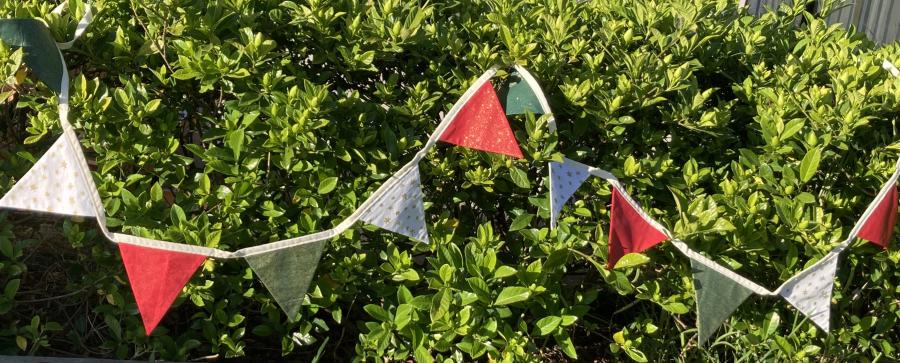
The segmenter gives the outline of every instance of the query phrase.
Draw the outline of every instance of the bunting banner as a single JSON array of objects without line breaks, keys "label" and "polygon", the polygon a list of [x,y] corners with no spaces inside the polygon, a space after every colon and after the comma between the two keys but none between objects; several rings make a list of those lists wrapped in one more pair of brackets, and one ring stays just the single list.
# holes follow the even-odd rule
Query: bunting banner
[{"label": "bunting banner", "polygon": [[270,293],[289,319],[293,321],[298,314],[309,286],[315,273],[325,242],[322,240],[260,254],[248,256],[244,258],[259,279]]},{"label": "bunting banner", "polygon": [[613,186],[612,191],[610,214],[608,268],[612,269],[621,257],[629,253],[640,253],[668,239],[666,235],[645,219],[643,211],[627,197],[623,196],[623,191],[617,186]]},{"label": "bunting banner", "polygon": [[146,334],[150,335],[189,280],[207,256],[202,255],[176,252],[122,243],[118,243],[119,249],[134,296],[145,327]]},{"label": "bunting banner", "polygon": [[8,46],[22,48],[24,53],[23,60],[32,70],[37,77],[50,88],[58,93],[62,91],[62,77],[65,71],[65,67],[58,54],[57,44],[43,20],[35,19],[0,19],[0,38]]},{"label": "bunting banner", "polygon": [[[155,240],[108,231],[103,206],[75,132],[68,120],[68,94],[69,80],[61,50],[70,48],[85,31],[92,16],[90,4],[86,4],[71,41],[55,42],[45,23],[38,19],[0,19],[0,38],[9,45],[23,49],[25,62],[42,82],[58,93],[60,122],[63,134],[25,176],[0,199],[0,207],[96,218],[102,233],[118,246],[147,334],[151,333],[201,264],[209,257],[221,259],[243,258],[291,320],[297,316],[326,242],[362,221],[425,243],[429,242],[418,164],[439,140],[473,149],[520,158],[524,156],[506,116],[529,112],[547,115],[549,131],[556,132],[556,122],[546,98],[535,78],[522,66],[514,65],[502,94],[502,105],[491,81],[499,67],[492,67],[474,81],[443,118],[425,144],[411,160],[380,186],[350,215],[333,228],[307,235],[227,252],[215,248]],[[627,193],[613,173],[565,158],[562,163],[550,162],[549,171],[551,229],[555,228],[563,206],[589,176],[597,176],[611,183],[608,268],[612,268],[624,254],[642,252],[667,240],[691,261],[697,299],[699,340],[704,343],[731,313],[751,294],[782,297],[826,331],[830,328],[830,301],[839,255],[858,236],[886,249],[892,237],[898,206],[896,183],[900,175],[900,159],[894,173],[857,222],[847,239],[817,263],[801,271],[772,292],[695,251],[643,211]],[[900,72],[886,59],[882,66],[894,76],[900,76]],[[52,11],[60,15],[69,4],[64,2]]]},{"label": "bunting banner", "polygon": [[588,166],[565,158],[562,163],[554,162],[550,163],[550,219],[550,227],[555,229],[558,216],[563,206],[581,185],[591,174]]},{"label": "bunting banner", "polygon": [[779,294],[825,332],[829,332],[830,324],[830,306],[834,279],[836,272],[839,254],[832,252],[818,262],[791,278],[779,288]]},{"label": "bunting banner", "polygon": [[524,157],[512,131],[505,113],[494,90],[492,83],[488,81],[481,86],[461,109],[440,137],[441,141],[473,149],[520,158]]},{"label": "bunting banner", "polygon": [[753,291],[725,275],[719,273],[716,268],[708,266],[702,261],[690,258],[693,277],[693,283],[696,296],[696,306],[698,318],[698,341],[701,345],[706,342],[725,320],[751,295]]},{"label": "bunting banner", "polygon": [[882,64],[883,69],[887,70],[889,72],[895,77],[900,77],[900,69],[899,69],[893,64],[889,61],[888,60],[884,60]]},{"label": "bunting banner", "polygon": [[889,245],[896,222],[898,206],[898,198],[897,189],[894,185],[887,194],[882,197],[880,201],[876,201],[877,206],[869,216],[865,219],[857,236],[881,247],[885,250]]},{"label": "bunting banner", "polygon": [[508,86],[502,93],[502,97],[506,115],[513,115],[524,114],[527,112],[538,114],[548,113],[543,108],[538,98],[537,94],[530,84],[523,79],[519,72],[512,72],[509,77],[508,82]]},{"label": "bunting banner", "polygon": [[76,157],[77,153],[66,137],[60,137],[34,165],[0,200],[0,207],[22,210],[77,216],[92,217],[96,216],[94,205],[90,196],[93,191],[90,187],[86,185],[80,175],[81,171],[79,161]]},{"label": "bunting banner", "polygon": [[374,206],[364,211],[360,216],[360,220],[390,231],[401,234],[428,244],[429,240],[426,227],[423,200],[424,196],[422,192],[418,166],[414,166],[405,174],[399,177],[400,181],[391,189],[379,196]]}]

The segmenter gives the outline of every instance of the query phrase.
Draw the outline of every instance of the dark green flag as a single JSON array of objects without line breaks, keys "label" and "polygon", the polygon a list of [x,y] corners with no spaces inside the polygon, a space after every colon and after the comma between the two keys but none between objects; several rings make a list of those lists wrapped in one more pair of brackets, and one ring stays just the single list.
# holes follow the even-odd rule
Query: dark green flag
[{"label": "dark green flag", "polygon": [[46,85],[58,93],[61,91],[62,74],[65,70],[55,41],[46,25],[42,21],[35,19],[0,19],[0,38],[7,46],[24,48],[24,61]]},{"label": "dark green flag", "polygon": [[746,298],[751,295],[752,291],[700,262],[691,259],[691,263],[696,296],[698,320],[699,344],[704,344],[707,340]]},{"label": "dark green flag", "polygon": [[505,111],[507,115],[523,114],[527,112],[531,112],[537,114],[542,114],[543,110],[536,95],[530,86],[520,77],[518,73],[513,72],[510,76],[508,86],[505,90],[501,90],[501,99],[503,99]]},{"label": "dark green flag", "polygon": [[319,261],[325,241],[323,240],[261,254],[244,257],[257,276],[271,294],[290,320],[294,319],[299,311]]}]

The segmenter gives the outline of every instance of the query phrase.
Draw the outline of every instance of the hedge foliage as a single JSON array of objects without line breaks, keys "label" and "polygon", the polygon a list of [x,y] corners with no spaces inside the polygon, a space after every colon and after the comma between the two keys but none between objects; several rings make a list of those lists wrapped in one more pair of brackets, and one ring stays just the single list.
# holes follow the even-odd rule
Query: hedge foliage
[{"label": "hedge foliage", "polygon": [[[732,0],[490,1],[219,0],[95,1],[95,21],[66,56],[72,76],[72,120],[91,159],[111,228],[134,234],[230,250],[320,231],[338,223],[420,148],[441,117],[479,74],[493,64],[526,66],[542,83],[559,122],[558,136],[547,132],[547,116],[521,115],[510,119],[526,158],[520,161],[444,145],[431,152],[421,166],[432,245],[426,245],[362,224],[328,243],[299,321],[291,324],[242,261],[207,261],[152,337],[145,336],[116,248],[100,236],[93,222],[50,219],[50,227],[35,228],[36,217],[10,212],[0,227],[0,353],[184,360],[213,355],[332,360],[527,361],[565,358],[648,361],[753,360],[869,361],[879,358],[898,359],[900,253],[857,243],[841,261],[832,304],[832,333],[824,334],[782,300],[751,297],[723,327],[708,349],[697,347],[690,262],[668,244],[652,249],[631,267],[605,271],[609,189],[599,178],[584,184],[565,210],[558,231],[548,230],[546,162],[566,157],[614,171],[648,212],[696,249],[772,289],[839,243],[891,172],[900,147],[894,122],[900,102],[900,82],[879,68],[883,58],[896,59],[898,45],[878,48],[863,37],[805,13],[802,4],[754,18]],[[5,132],[0,184],[7,191],[59,134],[56,104],[49,89],[21,72],[21,53],[0,45],[0,77],[4,77],[0,121]],[[54,3],[27,0],[0,2],[0,16],[45,18],[60,41],[71,35],[84,4],[73,0],[74,15],[50,15]]]}]

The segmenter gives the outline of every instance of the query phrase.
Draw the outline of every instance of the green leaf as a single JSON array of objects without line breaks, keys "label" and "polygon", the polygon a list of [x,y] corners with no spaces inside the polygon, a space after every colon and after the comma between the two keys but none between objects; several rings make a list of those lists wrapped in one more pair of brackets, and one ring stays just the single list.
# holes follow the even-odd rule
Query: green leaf
[{"label": "green leaf", "polygon": [[148,114],[153,114],[159,107],[161,103],[161,99],[154,99],[150,101],[144,106],[144,111]]},{"label": "green leaf", "polygon": [[427,348],[423,346],[419,346],[419,347],[415,349],[414,356],[416,362],[425,363],[430,363],[434,362],[434,357],[433,359],[431,352]]},{"label": "green leaf", "polygon": [[638,266],[645,264],[650,261],[650,258],[643,254],[637,253],[628,253],[619,259],[613,269],[621,269],[630,268]]},{"label": "green leaf", "polygon": [[780,323],[780,317],[777,313],[773,311],[767,315],[763,323],[763,327],[764,339],[770,336],[776,332]]},{"label": "green leaf", "polygon": [[448,314],[451,301],[451,294],[450,290],[445,288],[446,289],[441,289],[438,293],[433,296],[431,305],[430,316],[432,322],[439,320],[443,318]]},{"label": "green leaf", "polygon": [[526,173],[522,170],[514,166],[509,168],[511,180],[519,187],[523,189],[531,189],[531,184]]},{"label": "green leaf", "polygon": [[523,213],[516,217],[510,226],[509,232],[517,231],[529,226],[534,216],[533,214]]},{"label": "green leaf", "polygon": [[492,276],[496,279],[499,279],[511,276],[516,274],[517,270],[515,268],[505,265],[500,265],[494,272],[494,276]]},{"label": "green leaf", "polygon": [[505,287],[500,293],[494,303],[494,305],[507,305],[526,300],[530,297],[530,291],[527,287],[514,286],[509,287]]},{"label": "green leaf", "polygon": [[172,75],[172,77],[178,80],[187,80],[195,78],[199,78],[200,74],[196,72],[186,69],[182,68],[175,71]]},{"label": "green leaf", "polygon": [[26,350],[28,345],[27,340],[25,337],[21,336],[16,336],[15,341],[16,341],[16,345],[23,351],[25,351]]},{"label": "green leaf", "polygon": [[802,192],[795,197],[795,200],[803,204],[812,204],[816,202],[816,198],[811,194],[807,192]]},{"label": "green leaf", "polygon": [[182,208],[176,204],[172,204],[170,212],[170,219],[174,225],[181,225],[185,223],[187,219],[185,214]]},{"label": "green leaf", "polygon": [[680,302],[670,302],[661,304],[664,309],[672,313],[677,314],[687,314],[690,310],[686,305]]},{"label": "green leaf", "polygon": [[562,320],[559,316],[548,316],[539,320],[534,324],[537,326],[540,337],[546,335],[553,333],[559,326]]},{"label": "green leaf", "polygon": [[394,322],[395,326],[397,330],[401,330],[408,325],[412,318],[412,314],[414,310],[413,306],[409,304],[400,304],[397,308],[395,315]]},{"label": "green leaf", "polygon": [[800,166],[800,178],[804,183],[809,181],[815,174],[819,167],[819,164],[821,160],[821,152],[819,148],[814,148],[809,150],[802,160]]},{"label": "green leaf", "polygon": [[12,300],[15,296],[20,286],[21,279],[11,279],[6,285],[4,289],[4,296],[8,299]]},{"label": "green leaf", "polygon": [[154,202],[158,202],[162,201],[163,197],[163,191],[161,186],[158,182],[153,184],[150,191],[151,200]]},{"label": "green leaf", "polygon": [[380,321],[391,321],[389,314],[380,306],[372,304],[364,305],[364,310],[371,316]]},{"label": "green leaf", "polygon": [[0,251],[5,257],[10,258],[14,258],[14,250],[13,245],[10,239],[5,237],[0,236]]},{"label": "green leaf", "polygon": [[798,132],[804,127],[805,123],[805,119],[800,118],[789,121],[785,126],[780,138],[783,142]]},{"label": "green leaf", "polygon": [[554,335],[554,338],[557,343],[562,351],[569,357],[573,359],[577,359],[578,357],[573,343],[569,335],[564,332]]},{"label": "green leaf", "polygon": [[318,194],[328,194],[334,190],[338,182],[338,177],[328,177],[321,181],[318,187]]},{"label": "green leaf", "polygon": [[229,131],[227,135],[226,142],[227,145],[232,152],[235,160],[238,160],[242,151],[243,146],[244,142],[245,134],[243,129],[236,129],[238,130]]}]

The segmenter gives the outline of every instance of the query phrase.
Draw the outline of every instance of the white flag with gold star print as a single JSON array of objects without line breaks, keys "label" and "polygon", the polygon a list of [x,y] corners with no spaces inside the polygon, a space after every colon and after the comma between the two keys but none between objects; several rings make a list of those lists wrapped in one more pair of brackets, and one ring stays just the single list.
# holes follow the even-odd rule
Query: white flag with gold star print
[{"label": "white flag with gold star print", "polygon": [[65,136],[61,136],[52,146],[18,182],[0,200],[0,207],[67,215],[91,217],[95,217],[96,213],[90,197],[91,188],[87,186],[83,178],[76,152],[71,147]]},{"label": "white flag with gold star print", "polygon": [[422,192],[418,166],[415,166],[399,177],[400,179],[366,210],[360,216],[360,220],[429,244],[429,239],[426,227]]}]

